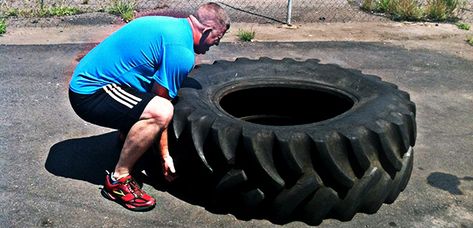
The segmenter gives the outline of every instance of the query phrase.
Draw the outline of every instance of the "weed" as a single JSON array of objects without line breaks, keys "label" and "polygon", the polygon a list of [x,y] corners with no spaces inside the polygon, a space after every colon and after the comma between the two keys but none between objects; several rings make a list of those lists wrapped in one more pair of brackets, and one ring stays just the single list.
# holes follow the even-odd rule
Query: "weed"
[{"label": "weed", "polygon": [[31,10],[22,9],[12,8],[8,8],[5,13],[5,16],[8,17],[29,17],[33,16],[33,11]]},{"label": "weed", "polygon": [[390,13],[391,8],[392,4],[391,5],[392,1],[390,0],[363,0],[361,7],[362,9],[366,11],[370,11],[382,13]]},{"label": "weed", "polygon": [[392,0],[390,4],[390,13],[393,20],[399,20],[418,21],[422,19],[423,15],[423,10],[418,1],[419,0]]},{"label": "weed", "polygon": [[253,40],[255,36],[255,31],[248,31],[240,29],[239,28],[237,35],[237,36],[241,41],[248,42]]},{"label": "weed", "polygon": [[454,21],[458,20],[458,14],[462,7],[467,2],[464,0],[427,0],[425,5],[422,4],[423,0],[363,0],[361,8],[366,11],[385,13],[391,16],[391,19],[396,20],[418,21],[422,20],[441,21]]},{"label": "weed", "polygon": [[375,9],[375,5],[376,1],[374,0],[363,0],[361,7],[362,10],[369,11],[373,11]]},{"label": "weed", "polygon": [[459,29],[466,30],[470,30],[470,26],[471,28],[470,24],[464,23],[457,23],[456,25]]},{"label": "weed", "polygon": [[0,35],[4,34],[5,32],[6,34],[6,26],[7,28],[5,20],[1,19],[0,20]]},{"label": "weed", "polygon": [[131,1],[132,2],[121,0],[114,0],[112,4],[108,10],[108,12],[117,16],[120,16],[123,20],[123,21],[127,22],[131,21],[134,17],[135,2]]},{"label": "weed", "polygon": [[8,9],[6,12],[6,16],[8,17],[12,17],[20,15],[19,14],[19,10],[14,8],[10,8],[12,9]]},{"label": "weed", "polygon": [[361,8],[364,10],[376,12],[389,14],[393,20],[405,20],[418,21],[423,18],[423,10],[418,0],[363,0]]},{"label": "weed", "polygon": [[473,36],[469,36],[468,38],[467,36],[467,43],[471,45],[472,47],[473,45]]},{"label": "weed", "polygon": [[429,0],[427,3],[426,10],[426,14],[427,18],[428,18],[435,21],[439,21],[456,20],[457,18],[457,13],[461,7],[462,3],[464,2],[460,0]]},{"label": "weed", "polygon": [[391,2],[392,4],[391,0],[379,0],[377,3],[376,7],[377,11],[382,12],[388,13],[391,9],[392,5]]},{"label": "weed", "polygon": [[393,5],[393,1],[389,0],[363,0],[361,7],[363,10],[368,11],[381,13],[385,13],[389,14],[391,13],[391,9]]}]

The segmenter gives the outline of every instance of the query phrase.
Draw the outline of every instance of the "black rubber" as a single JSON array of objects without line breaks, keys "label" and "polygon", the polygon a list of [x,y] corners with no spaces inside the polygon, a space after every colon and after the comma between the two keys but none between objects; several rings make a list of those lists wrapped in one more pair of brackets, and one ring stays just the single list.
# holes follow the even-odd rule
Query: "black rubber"
[{"label": "black rubber", "polygon": [[198,168],[202,168],[200,173],[212,190],[209,197],[217,204],[226,205],[231,204],[247,210],[263,209],[265,216],[276,223],[283,223],[299,220],[311,225],[320,224],[323,219],[330,217],[344,221],[352,219],[356,212],[374,213],[385,203],[392,203],[406,186],[413,167],[413,148],[416,136],[415,106],[407,93],[375,76],[366,75],[356,70],[342,68],[336,65],[320,64],[318,60],[297,61],[290,59],[277,60],[262,58],[257,60],[239,59],[233,62],[219,61],[209,65],[199,65],[184,83],[175,106],[175,114],[170,130],[173,145],[181,146],[188,154],[175,156],[195,157],[200,164],[192,168],[196,175]]}]

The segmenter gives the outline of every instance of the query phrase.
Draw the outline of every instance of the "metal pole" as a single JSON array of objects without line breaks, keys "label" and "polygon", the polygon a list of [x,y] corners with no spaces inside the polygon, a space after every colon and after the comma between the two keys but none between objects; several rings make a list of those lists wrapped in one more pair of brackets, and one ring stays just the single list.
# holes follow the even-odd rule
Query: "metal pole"
[{"label": "metal pole", "polygon": [[292,0],[288,0],[287,13],[287,25],[291,25],[292,11]]}]

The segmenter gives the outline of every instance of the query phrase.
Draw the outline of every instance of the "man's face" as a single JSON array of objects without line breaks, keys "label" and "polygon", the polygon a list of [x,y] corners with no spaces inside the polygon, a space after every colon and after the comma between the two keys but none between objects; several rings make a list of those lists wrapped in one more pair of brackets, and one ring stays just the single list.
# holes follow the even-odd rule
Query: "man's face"
[{"label": "man's face", "polygon": [[226,31],[227,30],[221,31],[214,29],[210,29],[210,28],[203,31],[202,36],[200,40],[198,45],[195,45],[194,49],[196,54],[204,54],[209,50],[211,46],[218,45],[221,39],[224,35]]}]

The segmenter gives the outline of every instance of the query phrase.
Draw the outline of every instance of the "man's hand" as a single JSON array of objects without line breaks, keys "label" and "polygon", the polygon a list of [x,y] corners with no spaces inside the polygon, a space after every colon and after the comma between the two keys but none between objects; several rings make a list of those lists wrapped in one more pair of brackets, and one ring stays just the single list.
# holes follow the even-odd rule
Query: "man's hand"
[{"label": "man's hand", "polygon": [[162,165],[164,177],[168,182],[172,182],[173,180],[177,178],[176,172],[173,161],[172,157],[170,155],[166,155],[162,157]]}]

